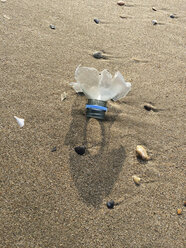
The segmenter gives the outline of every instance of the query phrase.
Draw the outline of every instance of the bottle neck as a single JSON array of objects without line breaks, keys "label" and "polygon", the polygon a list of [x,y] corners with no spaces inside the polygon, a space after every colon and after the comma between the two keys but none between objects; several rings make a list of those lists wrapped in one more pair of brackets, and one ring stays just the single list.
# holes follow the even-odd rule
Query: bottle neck
[{"label": "bottle neck", "polygon": [[86,116],[89,118],[94,118],[102,120],[105,118],[105,112],[107,111],[107,107],[106,106],[107,102],[105,101],[98,100],[94,99],[88,99],[88,104],[86,106],[87,110],[86,112]]}]

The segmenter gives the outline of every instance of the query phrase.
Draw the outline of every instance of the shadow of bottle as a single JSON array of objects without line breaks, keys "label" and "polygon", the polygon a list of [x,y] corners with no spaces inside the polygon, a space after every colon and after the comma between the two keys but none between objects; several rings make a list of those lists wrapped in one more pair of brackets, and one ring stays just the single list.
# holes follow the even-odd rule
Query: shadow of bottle
[{"label": "shadow of bottle", "polygon": [[68,145],[70,147],[69,162],[71,174],[75,185],[78,191],[81,198],[87,205],[91,205],[96,208],[100,208],[99,207],[105,197],[109,195],[115,183],[122,168],[125,158],[125,149],[121,146],[115,149],[109,148],[114,146],[110,146],[111,142],[110,130],[118,114],[112,114],[103,121],[97,120],[96,125],[99,125],[100,129],[100,133],[95,133],[100,140],[99,144],[96,149],[97,149],[96,154],[92,155],[87,148],[85,155],[81,156],[74,151],[74,147],[81,145],[88,146],[87,135],[87,128],[89,124],[90,119],[87,119],[85,115],[85,104],[84,97],[77,95],[72,107],[71,116],[72,114],[73,119],[70,125],[69,130],[66,136],[65,141],[65,145]]}]

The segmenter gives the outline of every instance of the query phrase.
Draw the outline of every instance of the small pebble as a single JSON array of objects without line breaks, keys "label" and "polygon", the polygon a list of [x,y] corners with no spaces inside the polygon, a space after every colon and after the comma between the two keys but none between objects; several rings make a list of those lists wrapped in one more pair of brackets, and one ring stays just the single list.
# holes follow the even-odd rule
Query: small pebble
[{"label": "small pebble", "polygon": [[171,13],[170,18],[175,18],[175,16],[176,15],[172,14]]},{"label": "small pebble", "polygon": [[158,23],[157,20],[152,20],[152,24],[155,25]]},{"label": "small pebble", "polygon": [[95,18],[94,21],[97,25],[98,24],[100,23],[100,20]]},{"label": "small pebble", "polygon": [[116,3],[120,6],[121,6],[125,5],[124,1],[119,1]]},{"label": "small pebble", "polygon": [[148,111],[151,111],[152,110],[152,106],[148,105],[144,105],[144,109]]},{"label": "small pebble", "polygon": [[144,160],[149,160],[149,156],[147,154],[146,150],[143,146],[139,145],[136,147],[136,150],[137,156]]},{"label": "small pebble", "polygon": [[145,104],[144,107],[145,110],[150,111],[152,110],[153,112],[155,110],[153,106],[150,104]]},{"label": "small pebble", "polygon": [[183,205],[186,206],[186,201],[185,202],[184,200]]},{"label": "small pebble", "polygon": [[108,204],[106,204],[109,209],[113,209],[115,204],[116,203],[112,200],[108,202],[106,203]]},{"label": "small pebble", "polygon": [[52,152],[54,152],[58,149],[55,147],[53,147],[51,151]]},{"label": "small pebble", "polygon": [[177,209],[177,214],[180,215],[182,214],[182,209]]},{"label": "small pebble", "polygon": [[7,1],[5,0],[1,0],[2,3],[5,3]]},{"label": "small pebble", "polygon": [[154,7],[152,7],[153,12],[154,11],[156,11],[158,10]]},{"label": "small pebble", "polygon": [[52,29],[56,29],[55,25],[51,24],[50,25],[51,30]]},{"label": "small pebble", "polygon": [[134,181],[136,185],[140,185],[140,182],[141,180],[138,176],[134,175],[133,177],[132,175],[133,181]]},{"label": "small pebble", "polygon": [[87,149],[83,146],[77,146],[79,147],[75,147],[74,149],[77,154],[82,155],[85,153],[85,149]]},{"label": "small pebble", "polygon": [[94,54],[93,52],[93,57],[97,59],[99,59],[104,58],[103,54],[100,52],[95,52]]},{"label": "small pebble", "polygon": [[157,112],[160,111],[153,106],[154,105],[149,104],[145,104],[144,107],[145,110],[150,111]]}]

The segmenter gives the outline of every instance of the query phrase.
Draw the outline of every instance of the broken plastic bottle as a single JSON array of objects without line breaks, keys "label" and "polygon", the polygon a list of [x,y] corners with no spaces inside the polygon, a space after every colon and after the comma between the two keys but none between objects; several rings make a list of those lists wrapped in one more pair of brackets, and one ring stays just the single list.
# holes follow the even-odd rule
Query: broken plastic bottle
[{"label": "broken plastic bottle", "polygon": [[78,66],[75,72],[75,76],[76,82],[71,84],[71,85],[77,93],[82,92],[85,94],[88,99],[88,102],[86,106],[87,111],[86,114],[87,117],[90,117],[103,120],[105,117],[105,113],[107,110],[107,101],[111,100],[111,99],[115,101],[121,98],[126,96],[131,89],[131,83],[125,81],[122,75],[119,71],[115,73],[114,77],[105,69],[101,72],[94,68],[84,67]]}]

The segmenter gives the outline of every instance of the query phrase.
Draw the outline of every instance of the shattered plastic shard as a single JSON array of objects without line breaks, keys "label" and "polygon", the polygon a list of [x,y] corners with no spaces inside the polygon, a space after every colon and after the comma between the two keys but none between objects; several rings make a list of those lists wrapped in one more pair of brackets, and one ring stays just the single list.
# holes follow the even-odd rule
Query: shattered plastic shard
[{"label": "shattered plastic shard", "polygon": [[70,83],[70,84],[76,92],[77,93],[83,93],[83,91],[80,86],[80,84],[76,82],[74,82]]},{"label": "shattered plastic shard", "polygon": [[15,116],[14,117],[16,120],[18,124],[21,128],[24,126],[24,119],[19,118]]},{"label": "shattered plastic shard", "polygon": [[89,99],[95,99],[105,101],[112,99],[115,101],[121,98],[126,96],[131,89],[131,83],[125,82],[124,78],[120,72],[116,72],[114,76],[114,78],[106,69],[99,73],[98,69],[88,67],[84,67],[78,66],[75,72],[75,75],[76,83],[71,83],[71,85],[77,93],[78,92],[84,92],[84,93],[88,98]]},{"label": "shattered plastic shard", "polygon": [[117,92],[118,92],[112,99],[115,101],[119,100],[119,99],[124,97],[128,94],[131,89],[131,83],[127,82],[126,83],[121,73],[119,71],[117,72],[116,72],[114,77],[113,80],[113,84],[117,86]]}]

